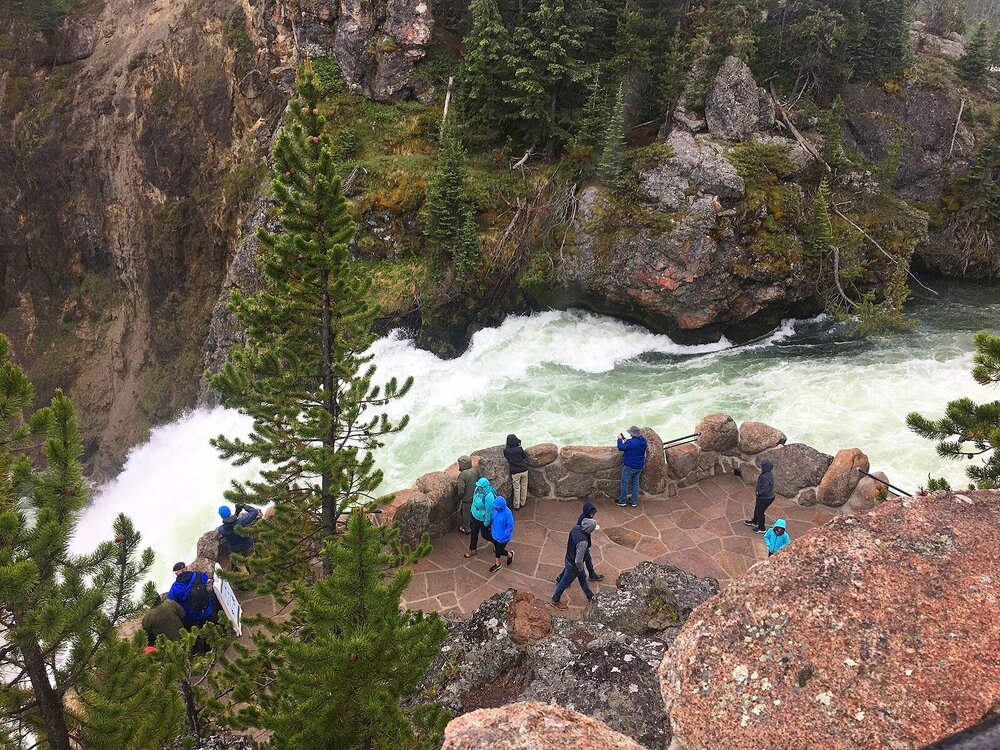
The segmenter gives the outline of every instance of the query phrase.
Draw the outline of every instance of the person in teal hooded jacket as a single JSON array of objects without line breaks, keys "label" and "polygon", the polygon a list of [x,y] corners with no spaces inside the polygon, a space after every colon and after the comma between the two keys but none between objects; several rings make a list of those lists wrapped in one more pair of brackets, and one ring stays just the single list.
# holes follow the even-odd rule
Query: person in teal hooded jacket
[{"label": "person in teal hooded jacket", "polygon": [[490,527],[492,522],[493,508],[496,492],[486,477],[482,477],[476,483],[471,506],[471,531],[469,551],[463,557],[470,558],[476,555],[480,532],[485,540],[490,541]]},{"label": "person in teal hooded jacket", "polygon": [[506,556],[506,562],[508,566],[512,565],[514,556],[513,551],[506,550],[506,545],[512,540],[514,529],[514,517],[506,502],[505,498],[497,495],[493,504],[492,521],[490,533],[494,545],[496,561],[489,571],[493,574],[502,567],[502,558]]},{"label": "person in teal hooded jacket", "polygon": [[778,519],[770,530],[767,531],[764,538],[768,551],[769,557],[776,553],[790,543],[790,539],[786,529],[786,522],[782,519]]}]

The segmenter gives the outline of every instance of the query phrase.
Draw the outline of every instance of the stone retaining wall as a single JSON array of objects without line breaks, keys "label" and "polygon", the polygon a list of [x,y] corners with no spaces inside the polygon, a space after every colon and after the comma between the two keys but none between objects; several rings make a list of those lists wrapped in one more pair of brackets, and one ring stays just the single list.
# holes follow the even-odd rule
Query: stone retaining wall
[{"label": "stone retaining wall", "polygon": [[[774,462],[775,492],[806,507],[820,503],[844,513],[870,510],[880,498],[875,481],[861,475],[856,469],[870,470],[867,456],[857,448],[841,450],[834,458],[802,443],[788,444],[783,432],[760,422],[746,422],[738,426],[729,415],[717,414],[705,417],[693,431],[701,434],[695,442],[668,448],[665,456],[661,438],[651,427],[641,428],[648,442],[647,459],[641,482],[642,496],[675,497],[679,489],[716,475],[739,473],[748,484],[755,484],[764,458]],[[555,445],[547,442],[526,448],[529,459],[528,496],[567,502],[596,497],[617,498],[623,455],[613,446]],[[402,541],[415,544],[426,531],[435,539],[457,527],[457,463],[446,469],[421,476],[412,487],[397,491],[385,511],[386,522],[400,521]],[[502,445],[472,451],[471,458],[502,496],[510,498],[512,484]]]}]

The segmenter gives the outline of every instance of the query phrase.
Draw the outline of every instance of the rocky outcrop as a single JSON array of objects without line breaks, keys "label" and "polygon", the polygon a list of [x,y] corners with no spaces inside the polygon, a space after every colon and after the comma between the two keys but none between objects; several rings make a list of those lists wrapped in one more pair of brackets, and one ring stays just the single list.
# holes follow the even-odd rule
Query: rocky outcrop
[{"label": "rocky outcrop", "polygon": [[[420,694],[439,701],[456,715],[479,709],[497,708],[516,701],[535,701],[566,706],[603,722],[647,748],[665,748],[670,740],[655,672],[666,647],[657,639],[622,633],[598,623],[581,622],[552,616],[550,633],[539,611],[530,630],[519,625],[524,609],[553,610],[530,595],[509,590],[485,601],[472,615],[467,623],[452,623],[438,663],[430,669]],[[522,637],[527,629],[539,640]]]},{"label": "rocky outcrop", "polygon": [[848,512],[866,512],[889,497],[890,493],[888,486],[882,483],[888,481],[887,475],[882,472],[872,472],[872,476],[877,477],[881,482],[863,475],[849,498],[844,510]]},{"label": "rocky outcrop", "polygon": [[920,21],[914,21],[910,28],[910,43],[915,51],[951,61],[956,61],[965,53],[965,45],[962,36],[955,33],[944,38],[931,33],[926,29],[926,24]]},{"label": "rocky outcrop", "polygon": [[817,488],[817,502],[830,507],[839,507],[844,505],[849,499],[863,476],[860,471],[868,472],[870,468],[869,459],[859,448],[842,449],[837,453]]},{"label": "rocky outcrop", "polygon": [[611,729],[607,725],[567,708],[535,702],[518,702],[499,709],[482,709],[454,719],[447,726],[442,750],[561,750],[645,750],[641,745]]},{"label": "rocky outcrop", "polygon": [[905,200],[935,206],[940,202],[943,183],[941,174],[944,167],[957,172],[971,154],[975,144],[972,132],[962,121],[956,126],[962,97],[957,88],[927,85],[907,80],[898,92],[890,91],[880,85],[866,83],[852,86],[844,100],[847,117],[845,144],[876,163],[884,163],[896,147],[900,148],[899,163],[893,182],[894,193]]},{"label": "rocky outcrop", "polygon": [[779,555],[755,567],[718,596],[695,611],[671,647],[659,670],[664,698],[669,708],[675,750],[720,750],[739,747],[793,747],[799,750],[852,750],[870,747],[917,748],[975,723],[992,711],[1000,697],[1000,661],[996,660],[1000,567],[995,551],[1000,542],[1000,492],[982,492],[938,493],[923,497],[889,501],[868,514],[838,518],[800,538]]},{"label": "rocky outcrop", "polygon": [[744,196],[746,188],[744,181],[730,161],[724,156],[722,147],[718,144],[702,139],[682,130],[675,130],[665,142],[673,149],[674,156],[653,167],[639,173],[639,185],[644,197],[666,210],[675,211],[690,207],[692,190],[726,199],[738,199]]},{"label": "rocky outcrop", "polygon": [[317,0],[306,4],[285,0],[248,0],[266,45],[278,66],[293,65],[307,54],[317,57],[335,56],[349,88],[378,102],[393,102],[424,93],[426,89],[412,79],[413,67],[425,56],[433,26],[431,3],[427,0]]},{"label": "rocky outcrop", "polygon": [[646,561],[619,576],[615,589],[598,591],[584,616],[587,622],[598,623],[611,629],[632,635],[641,635],[658,639],[669,645],[692,611],[719,591],[719,584],[714,578],[700,578],[673,566],[656,564]]},{"label": "rocky outcrop", "polygon": [[725,59],[705,100],[705,115],[709,132],[712,136],[737,141],[747,140],[754,132],[765,131],[774,126],[775,118],[774,106],[768,93],[758,86],[748,66],[739,58],[731,56]]}]

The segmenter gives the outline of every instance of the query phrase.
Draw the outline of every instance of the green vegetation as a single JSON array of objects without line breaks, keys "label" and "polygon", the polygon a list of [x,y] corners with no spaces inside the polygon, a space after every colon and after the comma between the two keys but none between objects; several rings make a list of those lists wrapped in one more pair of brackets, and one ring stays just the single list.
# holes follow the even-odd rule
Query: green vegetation
[{"label": "green vegetation", "polygon": [[291,581],[314,578],[313,564],[334,532],[336,515],[348,508],[371,502],[382,479],[371,454],[382,436],[405,426],[406,418],[397,427],[383,414],[371,413],[410,389],[391,380],[383,387],[373,385],[374,368],[365,352],[375,337],[370,328],[378,309],[371,302],[371,277],[349,259],[348,245],[354,234],[334,156],[334,142],[319,107],[321,80],[307,63],[290,106],[289,118],[275,145],[273,190],[283,234],[260,229],[262,290],[253,297],[234,292],[229,309],[245,329],[246,343],[231,350],[222,372],[208,379],[226,403],[255,419],[250,439],[219,437],[212,442],[224,457],[241,465],[257,458],[265,467],[258,481],[233,485],[226,498],[235,503],[275,504],[276,515],[262,530],[257,554],[245,562],[262,593],[283,594]]},{"label": "green vegetation", "polygon": [[601,146],[601,154],[597,169],[597,173],[601,180],[609,184],[614,184],[626,170],[626,162],[625,149],[627,145],[625,134],[625,114],[624,91],[623,86],[619,86],[618,92],[608,115]]},{"label": "green vegetation", "polygon": [[[398,548],[397,529],[375,526],[361,509],[351,513],[343,540],[328,546],[324,555],[332,574],[310,586],[296,582],[291,623],[254,635],[258,654],[268,654],[265,679],[261,680],[256,661],[238,662],[235,698],[242,705],[234,718],[238,726],[259,727],[272,731],[272,746],[277,750],[311,750],[315,748],[380,748],[384,750],[432,750],[439,747],[448,715],[436,704],[403,709],[400,698],[412,694],[437,656],[446,631],[438,615],[400,611],[400,599],[411,578],[410,570],[394,569],[401,560],[384,550]],[[254,665],[249,671],[240,671],[247,664]]]},{"label": "green vegetation", "polygon": [[[140,550],[140,537],[127,517],[119,515],[113,523],[114,540],[103,542],[88,556],[70,554],[69,543],[88,497],[80,460],[83,449],[71,402],[58,390],[49,404],[27,419],[25,413],[34,403],[34,391],[25,374],[11,361],[9,341],[0,334],[0,582],[4,614],[0,626],[0,704],[0,740],[22,744],[30,734],[42,740],[50,750],[70,750],[77,720],[63,699],[70,690],[88,689],[84,679],[93,669],[105,666],[117,627],[138,610],[132,594],[153,563],[152,549]],[[96,705],[89,722],[106,722],[113,717]]]},{"label": "green vegetation", "polygon": [[991,36],[989,27],[984,23],[980,23],[972,39],[968,44],[962,57],[957,61],[956,66],[961,77],[967,82],[973,84],[979,84],[983,82],[989,71],[991,60]]},{"label": "green vegetation", "polygon": [[426,200],[423,209],[423,221],[432,261],[440,267],[451,265],[459,275],[468,275],[479,263],[479,249],[473,209],[466,186],[465,152],[454,126],[449,121],[441,133],[440,148],[434,172],[427,184]]},{"label": "green vegetation", "polygon": [[[984,458],[969,465],[965,472],[979,489],[995,489],[1000,487],[1000,427],[1000,400],[978,405],[967,397],[947,403],[944,417],[934,420],[913,412],[907,416],[907,425],[918,435],[937,442],[937,452],[942,457],[957,460]],[[979,331],[974,338],[976,351],[972,374],[977,383],[985,385],[1000,383],[1000,337]],[[939,484],[931,488],[946,489],[947,482],[938,479]]]}]

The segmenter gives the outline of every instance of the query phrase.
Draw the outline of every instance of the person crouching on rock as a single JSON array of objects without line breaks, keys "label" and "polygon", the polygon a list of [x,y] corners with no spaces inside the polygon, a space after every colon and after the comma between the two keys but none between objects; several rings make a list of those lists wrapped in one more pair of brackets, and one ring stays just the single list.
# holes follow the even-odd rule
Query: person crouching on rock
[{"label": "person crouching on rock", "polygon": [[765,512],[775,499],[775,492],[773,471],[773,462],[766,459],[761,464],[761,474],[758,478],[756,485],[756,502],[753,519],[743,520],[747,526],[754,527],[757,533],[764,534],[766,529]]},{"label": "person crouching on rock", "polygon": [[773,526],[765,535],[764,540],[768,550],[768,557],[773,555],[790,543],[790,539],[786,529],[786,522],[782,519],[778,519]]},{"label": "person crouching on rock", "polygon": [[472,522],[471,508],[476,485],[480,478],[479,468],[473,466],[471,457],[463,455],[458,458],[458,464],[459,472],[457,480],[457,487],[459,499],[459,505],[460,531],[464,534],[469,534]]},{"label": "person crouching on rock", "polygon": [[168,598],[157,597],[156,602],[152,609],[143,616],[141,624],[147,638],[146,653],[155,650],[155,646],[158,636],[162,635],[169,641],[179,641],[181,637],[181,631],[183,627],[184,609],[179,603]]},{"label": "person crouching on rock", "polygon": [[469,551],[463,557],[470,558],[476,555],[480,533],[482,533],[484,540],[489,541],[489,528],[492,521],[493,505],[496,494],[489,481],[486,477],[482,477],[476,483],[470,510],[471,516],[470,527],[471,531]]},{"label": "person crouching on rock", "polygon": [[512,565],[514,555],[513,551],[508,551],[505,546],[512,540],[514,529],[514,520],[513,515],[507,505],[505,498],[498,496],[494,500],[490,533],[494,545],[496,561],[490,568],[490,572],[494,573],[502,567],[502,558],[506,556],[506,562],[508,566]]},{"label": "person crouching on rock", "polygon": [[564,561],[564,569],[551,600],[552,607],[562,610],[568,609],[568,605],[561,601],[562,594],[571,584],[574,579],[578,580],[589,602],[593,600],[594,595],[588,585],[585,569],[585,559],[589,553],[592,542],[591,534],[600,528],[593,518],[584,518],[581,523],[572,529],[568,537],[566,555]]},{"label": "person crouching on rock", "polygon": [[222,523],[217,529],[218,534],[225,540],[231,552],[242,554],[246,553],[253,547],[255,539],[248,535],[240,534],[236,527],[246,528],[256,521],[262,514],[258,508],[237,502],[234,514],[227,505],[220,506],[218,510]]}]

